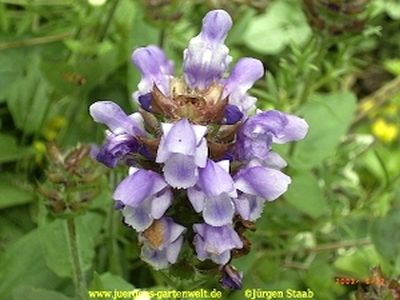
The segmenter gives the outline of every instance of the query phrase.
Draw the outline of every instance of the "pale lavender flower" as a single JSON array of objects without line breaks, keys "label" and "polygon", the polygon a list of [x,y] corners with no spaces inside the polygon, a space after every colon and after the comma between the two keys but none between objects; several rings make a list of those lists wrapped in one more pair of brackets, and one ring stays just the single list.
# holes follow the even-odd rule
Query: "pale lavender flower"
[{"label": "pale lavender flower", "polygon": [[141,136],[145,134],[142,117],[139,113],[135,113],[129,116],[125,114],[119,106],[113,102],[109,101],[99,101],[92,104],[89,109],[90,114],[95,121],[106,125],[110,130],[106,132],[107,136],[105,145],[98,150],[96,155],[96,159],[109,167],[115,167],[119,161],[129,154],[138,151],[140,147],[136,139],[137,136]]},{"label": "pale lavender flower", "polygon": [[264,68],[262,64],[259,60],[253,58],[249,58],[245,57],[245,58],[240,59],[232,70],[229,76],[226,80],[224,86],[223,98],[228,97],[230,105],[236,106],[242,112],[246,114],[255,109],[256,98],[248,95],[247,92],[253,85],[254,83],[264,75]]},{"label": "pale lavender flower", "polygon": [[[261,216],[265,202],[277,199],[287,190],[292,179],[280,171],[288,163],[277,153],[272,151],[272,144],[296,141],[305,137],[309,126],[303,119],[273,110],[252,115],[255,110],[256,98],[249,95],[248,91],[264,74],[264,67],[261,61],[250,57],[241,58],[229,72],[228,67],[232,59],[224,42],[232,25],[231,17],[224,10],[213,10],[204,17],[201,32],[191,40],[184,52],[183,75],[175,77],[173,64],[161,49],[152,45],[135,50],[131,59],[141,73],[141,79],[133,96],[140,106],[140,115],[128,116],[113,102],[97,102],[91,106],[90,112],[96,122],[105,123],[109,128],[106,144],[96,154],[96,158],[112,168],[121,160],[138,168],[131,168],[131,174],[120,183],[113,196],[123,213],[125,222],[139,232],[139,239],[142,244],[142,259],[158,270],[168,267],[176,262],[184,240],[185,228],[172,220],[178,220],[193,226],[194,234],[193,242],[198,260],[203,261],[208,259],[215,263],[223,275],[221,283],[224,287],[233,289],[242,288],[242,274],[227,264],[231,259],[233,250],[235,255],[243,255],[251,249],[243,233]],[[193,224],[190,220],[202,218],[201,223]],[[187,209],[185,201],[190,201],[193,210]]]},{"label": "pale lavender flower", "polygon": [[132,55],[132,60],[139,70],[142,76],[138,86],[138,92],[133,96],[138,100],[140,95],[145,95],[151,92],[155,86],[163,93],[168,96],[170,88],[170,81],[174,73],[173,62],[169,60],[163,51],[156,46],[150,44],[150,46],[139,48],[134,51]]},{"label": "pale lavender flower", "polygon": [[236,145],[236,154],[238,159],[243,160],[248,160],[257,159],[266,161],[271,150],[272,143],[282,144],[287,142],[300,140],[304,138],[308,130],[308,124],[302,119],[296,116],[290,115],[274,110],[259,113],[247,119],[245,123],[241,127],[238,132],[238,137]]},{"label": "pale lavender flower", "polygon": [[196,184],[198,173],[198,168],[204,167],[206,163],[208,154],[207,145],[204,135],[207,129],[205,126],[190,124],[187,119],[183,119],[174,124],[166,123],[162,124],[163,133],[158,150],[156,160],[157,163],[164,163],[163,171],[165,179],[173,188],[188,188]]},{"label": "pale lavender flower", "polygon": [[171,204],[172,198],[172,194],[170,189],[167,184],[160,175],[153,171],[133,168],[131,168],[131,174],[122,181],[118,186],[113,195],[114,199],[123,203],[124,206],[123,211],[124,219],[125,223],[131,226],[136,230],[140,232],[145,230],[152,224],[153,220],[161,218]]},{"label": "pale lavender flower", "polygon": [[216,227],[206,224],[194,224],[193,229],[196,234],[193,242],[196,248],[197,256],[200,261],[203,261],[210,258],[215,264],[224,265],[231,259],[231,250],[236,249],[240,249],[243,247],[243,243],[238,235],[231,225],[225,225],[220,227]]},{"label": "pale lavender flower", "polygon": [[261,166],[253,166],[240,170],[234,178],[235,180],[235,186],[240,192],[238,198],[234,200],[236,206],[236,210],[244,220],[254,221],[261,216],[263,205],[265,201],[273,201],[283,194],[287,189],[291,181],[290,177],[278,170]]},{"label": "pale lavender flower", "polygon": [[228,13],[222,10],[215,10],[210,12],[204,17],[202,29],[199,35],[191,39],[187,48],[184,52],[184,67],[183,65],[185,80],[189,87],[194,88],[205,89],[212,83],[221,79],[228,66],[232,59],[228,54],[230,50],[224,45],[224,41],[232,25],[232,20]]},{"label": "pale lavender flower", "polygon": [[201,212],[206,223],[213,226],[220,226],[232,223],[232,219],[235,211],[232,198],[236,198],[237,195],[233,180],[229,173],[229,161],[221,161],[217,163],[209,159],[205,168],[199,169],[199,178],[196,187],[188,189],[188,197],[191,202],[193,207],[196,212]]},{"label": "pale lavender flower", "polygon": [[186,229],[182,226],[176,223],[169,217],[163,217],[153,223],[151,227],[139,235],[139,241],[143,244],[141,254],[142,259],[151,265],[157,270],[166,268],[171,264],[177,263],[176,262],[183,243],[183,234]]},{"label": "pale lavender flower", "polygon": [[223,288],[228,289],[233,289],[233,290],[242,288],[242,284],[243,272],[239,272],[236,268],[228,264],[221,268],[222,276],[220,282]]}]

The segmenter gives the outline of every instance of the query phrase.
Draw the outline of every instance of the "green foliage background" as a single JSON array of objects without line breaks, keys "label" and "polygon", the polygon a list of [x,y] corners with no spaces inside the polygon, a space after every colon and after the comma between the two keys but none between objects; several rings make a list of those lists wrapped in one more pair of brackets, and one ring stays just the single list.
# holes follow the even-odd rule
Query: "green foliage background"
[{"label": "green foliage background", "polygon": [[[182,52],[190,38],[198,32],[204,14],[212,8],[224,8],[233,15],[234,25],[226,43],[230,48],[234,61],[243,56],[253,56],[263,61],[268,73],[252,90],[261,109],[274,108],[303,116],[311,126],[307,138],[295,145],[275,147],[290,163],[286,172],[292,176],[293,182],[284,197],[267,205],[255,232],[247,234],[253,244],[251,253],[232,262],[244,274],[244,288],[258,288],[266,290],[312,289],[316,299],[398,299],[400,267],[400,142],[398,130],[400,122],[400,4],[394,0],[359,1],[360,13],[347,13],[347,1],[245,0],[183,1],[109,0],[99,6],[84,0],[0,0],[0,299],[59,300],[78,299],[74,291],[74,271],[71,260],[71,243],[66,220],[50,214],[45,200],[37,187],[48,183],[45,170],[50,168],[46,144],[56,143],[64,152],[81,143],[102,143],[104,131],[88,116],[88,106],[98,99],[111,99],[130,112],[136,108],[130,97],[139,80],[139,74],[130,61],[131,50],[151,43],[162,46],[179,70],[182,63]],[[95,168],[99,175],[95,196],[74,218],[81,264],[88,289],[130,290],[134,288],[156,289],[196,287],[193,281],[166,281],[168,273],[154,271],[140,260],[136,234],[124,226],[111,201],[112,190],[125,173],[124,168],[111,173],[96,164]],[[375,275],[385,279],[386,285],[380,287],[373,284],[355,285],[338,284],[336,278],[372,279]],[[225,299],[243,299],[243,291],[224,292]],[[218,278],[210,277],[210,281],[198,283],[198,287],[215,288]],[[306,2],[312,3],[317,16],[310,16]],[[311,26],[313,19],[322,20],[323,26]],[[380,267],[383,273],[378,273],[374,267]],[[378,120],[387,125],[378,126]]]}]

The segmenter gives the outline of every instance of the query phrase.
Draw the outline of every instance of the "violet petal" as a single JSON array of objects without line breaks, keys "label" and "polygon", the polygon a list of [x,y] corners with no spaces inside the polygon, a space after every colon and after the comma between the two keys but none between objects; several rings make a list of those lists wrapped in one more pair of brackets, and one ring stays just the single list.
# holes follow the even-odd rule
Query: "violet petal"
[{"label": "violet petal", "polygon": [[232,20],[228,13],[222,10],[215,10],[210,12],[204,17],[202,29],[199,35],[191,39],[187,48],[184,52],[184,66],[183,66],[186,83],[192,88],[206,89],[213,81],[217,81],[221,79],[231,60],[231,56],[228,56],[229,49],[224,45],[224,41],[232,25]]}]

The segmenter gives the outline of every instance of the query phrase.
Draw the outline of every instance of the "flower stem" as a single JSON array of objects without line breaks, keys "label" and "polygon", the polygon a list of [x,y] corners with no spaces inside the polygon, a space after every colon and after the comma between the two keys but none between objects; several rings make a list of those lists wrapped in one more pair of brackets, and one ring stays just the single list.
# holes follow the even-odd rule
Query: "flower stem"
[{"label": "flower stem", "polygon": [[82,269],[81,263],[81,259],[79,249],[77,232],[76,228],[75,219],[71,218],[66,221],[68,236],[68,240],[70,256],[72,262],[73,276],[74,283],[77,296],[81,299],[85,299],[84,295],[85,291],[85,282]]},{"label": "flower stem", "polygon": [[114,0],[111,4],[111,6],[106,16],[106,19],[103,26],[100,29],[98,33],[97,40],[97,42],[102,42],[106,36],[108,30],[110,26],[115,12],[119,2],[119,0]]},{"label": "flower stem", "polygon": [[69,32],[53,35],[37,37],[27,39],[12,41],[0,44],[0,50],[6,50],[16,48],[18,48],[34,46],[51,43],[62,41],[68,38],[72,37],[72,33]]}]

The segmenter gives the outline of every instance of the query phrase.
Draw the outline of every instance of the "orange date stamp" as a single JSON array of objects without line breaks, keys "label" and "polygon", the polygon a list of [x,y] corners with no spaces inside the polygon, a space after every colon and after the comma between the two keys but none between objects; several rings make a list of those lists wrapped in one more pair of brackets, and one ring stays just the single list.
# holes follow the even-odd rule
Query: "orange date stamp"
[{"label": "orange date stamp", "polygon": [[336,277],[335,280],[336,280],[336,284],[341,285],[356,285],[360,284],[371,285],[381,286],[385,285],[385,278],[379,277],[372,277],[361,279],[354,278],[350,277]]}]

